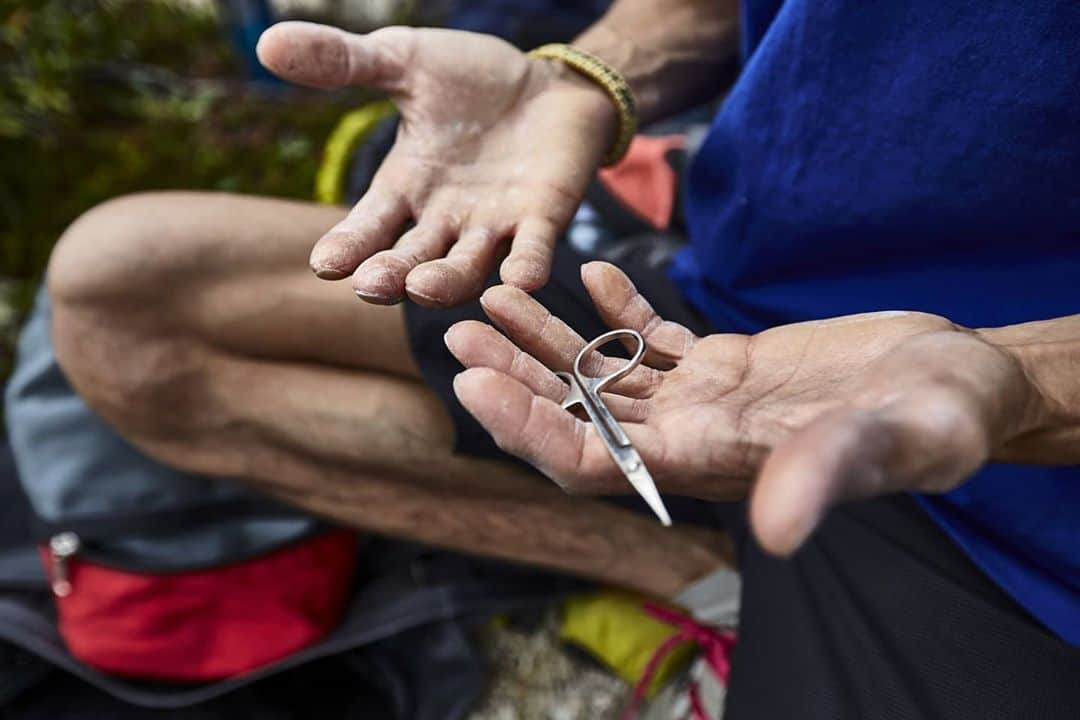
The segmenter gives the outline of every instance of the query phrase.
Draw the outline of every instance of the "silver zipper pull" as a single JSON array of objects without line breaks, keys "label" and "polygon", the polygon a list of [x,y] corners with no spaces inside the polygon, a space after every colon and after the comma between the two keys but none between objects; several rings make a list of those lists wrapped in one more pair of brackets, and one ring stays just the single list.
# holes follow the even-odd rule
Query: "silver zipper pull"
[{"label": "silver zipper pull", "polygon": [[68,561],[79,552],[81,544],[79,536],[73,532],[63,532],[51,537],[49,544],[52,562],[51,587],[54,594],[58,597],[63,598],[71,594],[72,588],[70,577],[70,569]]}]

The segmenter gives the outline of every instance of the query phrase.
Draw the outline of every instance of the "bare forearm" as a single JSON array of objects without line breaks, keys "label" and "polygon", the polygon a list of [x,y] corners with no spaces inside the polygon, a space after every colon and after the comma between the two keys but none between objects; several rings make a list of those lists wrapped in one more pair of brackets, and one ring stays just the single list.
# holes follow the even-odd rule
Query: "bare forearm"
[{"label": "bare forearm", "polygon": [[1028,425],[1030,429],[1007,443],[995,456],[996,460],[1037,464],[1080,465],[1080,314],[1056,319],[977,331],[986,339],[1009,352],[1021,365],[1032,389]]},{"label": "bare forearm", "polygon": [[630,84],[636,96],[642,121],[647,122],[712,98],[720,91],[724,76],[723,68],[733,57],[737,45],[738,5],[737,0],[618,0],[606,15],[576,40],[575,45],[597,56],[621,72]]}]

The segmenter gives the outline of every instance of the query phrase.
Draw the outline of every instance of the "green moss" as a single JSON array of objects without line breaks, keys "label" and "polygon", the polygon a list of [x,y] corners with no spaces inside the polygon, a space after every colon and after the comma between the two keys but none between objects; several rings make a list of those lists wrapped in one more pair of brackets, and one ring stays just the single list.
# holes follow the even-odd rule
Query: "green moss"
[{"label": "green moss", "polygon": [[110,197],[147,189],[212,189],[310,199],[323,140],[341,114],[364,99],[362,93],[324,94],[249,84],[239,77],[240,65],[215,14],[163,1],[71,0],[0,0],[0,293],[7,294],[7,323],[0,311],[0,380],[9,374],[15,329],[24,317],[55,240],[79,214]]}]

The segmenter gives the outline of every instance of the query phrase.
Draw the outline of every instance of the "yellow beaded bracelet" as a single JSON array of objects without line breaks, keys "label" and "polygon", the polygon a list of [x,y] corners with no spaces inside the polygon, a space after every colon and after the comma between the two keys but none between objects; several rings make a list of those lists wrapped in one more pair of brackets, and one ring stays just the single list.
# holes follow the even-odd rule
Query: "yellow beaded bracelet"
[{"label": "yellow beaded bracelet", "polygon": [[570,45],[557,43],[544,45],[529,52],[530,57],[558,60],[601,86],[607,93],[615,104],[619,114],[619,123],[615,141],[602,160],[602,165],[607,166],[615,164],[621,160],[626,153],[637,129],[638,121],[636,101],[629,85],[622,75],[591,54]]}]

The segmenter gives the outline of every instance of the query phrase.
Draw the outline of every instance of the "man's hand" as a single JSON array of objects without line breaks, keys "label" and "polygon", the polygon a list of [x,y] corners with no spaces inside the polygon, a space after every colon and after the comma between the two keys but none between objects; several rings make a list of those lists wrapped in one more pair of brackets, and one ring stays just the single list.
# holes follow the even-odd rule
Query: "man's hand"
[{"label": "man's hand", "polygon": [[604,90],[555,62],[532,60],[507,43],[493,37],[462,32],[394,27],[359,36],[326,26],[288,21],[268,29],[259,42],[259,58],[271,71],[292,82],[322,88],[365,86],[388,93],[403,115],[397,140],[369,189],[346,218],[316,243],[309,262],[320,277],[336,280],[351,275],[359,297],[382,305],[409,298],[425,306],[450,306],[476,297],[501,256],[501,280],[526,291],[542,287],[548,278],[553,245],[574,214],[598,162],[613,140],[617,114]]},{"label": "man's hand", "polygon": [[[752,336],[721,334],[698,338],[682,326],[660,319],[623,273],[604,262],[583,266],[582,277],[602,317],[610,327],[630,327],[644,334],[649,348],[644,365],[613,387],[607,399],[663,491],[707,498],[737,498],[752,490],[751,522],[763,547],[779,555],[794,551],[805,539],[830,505],[841,500],[903,490],[942,492],[958,486],[993,455],[1008,455],[1010,441],[1039,426],[1042,405],[1015,356],[939,316],[902,312],[882,312],[782,326]],[[485,324],[467,321],[452,327],[446,345],[468,369],[454,382],[458,398],[505,450],[526,459],[569,491],[591,493],[628,492],[628,487],[592,426],[559,407],[567,388],[551,371],[568,369],[584,341],[522,291],[504,286],[489,289],[481,299],[488,316],[509,335],[509,340]],[[598,374],[604,359],[597,355],[591,372]]]}]

